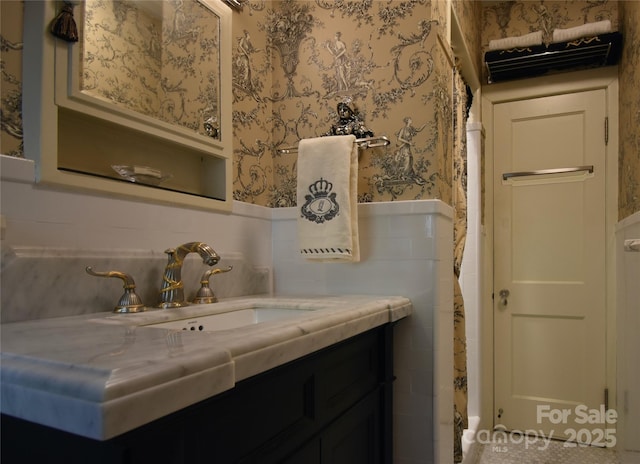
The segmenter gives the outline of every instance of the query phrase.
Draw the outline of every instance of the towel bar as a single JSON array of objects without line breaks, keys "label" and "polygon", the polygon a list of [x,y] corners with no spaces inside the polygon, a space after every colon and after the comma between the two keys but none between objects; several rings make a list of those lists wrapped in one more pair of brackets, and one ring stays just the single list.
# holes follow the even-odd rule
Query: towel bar
[{"label": "towel bar", "polygon": [[586,171],[589,173],[593,173],[594,169],[593,165],[589,165],[585,166],[579,166],[567,168],[547,169],[544,170],[526,171],[503,173],[503,180],[506,180],[510,178],[517,177],[532,176],[541,175],[556,174],[576,172]]},{"label": "towel bar", "polygon": [[628,252],[640,252],[640,239],[628,239],[624,241],[624,250]]},{"label": "towel bar", "polygon": [[[390,144],[389,139],[385,136],[375,136],[373,137],[369,137],[356,139],[355,142],[359,147],[364,149],[371,148],[386,146]],[[296,153],[299,149],[296,147],[287,147],[283,148],[278,148],[277,151],[280,154],[285,154]]]}]

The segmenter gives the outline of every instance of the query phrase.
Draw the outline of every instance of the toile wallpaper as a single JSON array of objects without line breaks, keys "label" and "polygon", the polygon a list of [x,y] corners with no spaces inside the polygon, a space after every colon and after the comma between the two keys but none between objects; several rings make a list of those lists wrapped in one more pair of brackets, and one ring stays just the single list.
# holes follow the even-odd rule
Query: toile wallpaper
[{"label": "toile wallpaper", "polygon": [[375,135],[385,135],[392,141],[388,147],[360,150],[358,198],[360,202],[439,198],[450,204],[452,184],[452,66],[449,49],[442,41],[443,28],[433,19],[440,2],[427,0],[387,1],[358,0],[352,1],[331,1],[327,0],[266,2],[262,0],[245,1],[242,14],[234,15],[233,88],[234,160],[235,164],[234,197],[238,200],[275,207],[295,206],[296,170],[296,153],[283,154],[279,148],[295,147],[300,139],[326,135],[338,119],[336,112],[337,104],[346,101]]},{"label": "toile wallpaper", "polygon": [[621,60],[624,64],[619,70],[619,121],[620,127],[619,178],[619,219],[622,219],[640,210],[640,64],[640,31],[638,27],[640,23],[640,2],[630,1],[622,1],[620,5],[620,28],[623,34],[625,44]]},{"label": "toile wallpaper", "polygon": [[454,273],[453,278],[454,285],[453,318],[454,325],[453,336],[453,350],[454,440],[454,463],[463,462],[462,438],[465,430],[468,426],[468,390],[466,329],[464,299],[459,281],[465,246],[467,233],[467,149],[466,126],[468,118],[468,111],[471,103],[466,84],[457,69],[454,73],[454,106],[455,110],[453,121],[453,184],[452,205],[454,209],[453,240]]},{"label": "toile wallpaper", "polygon": [[22,90],[21,83],[22,79],[23,19],[23,7],[22,2],[14,1],[2,1],[0,5],[0,69],[2,74],[0,84],[1,104],[0,153],[11,156],[24,157],[23,148],[22,103]]},{"label": "toile wallpaper", "polygon": [[83,66],[81,84],[83,92],[102,98],[136,112],[218,138],[219,133],[212,129],[218,129],[219,113],[219,29],[213,13],[198,2],[151,1],[136,2],[116,0],[87,0],[82,4],[84,15],[76,14],[77,18],[84,18],[83,22],[78,21],[82,48]]},{"label": "toile wallpaper", "polygon": [[482,58],[483,56],[481,46],[481,27],[482,9],[483,1],[453,0],[452,4],[461,29],[464,35],[464,39],[470,54],[474,59],[473,61],[477,77],[482,75]]},{"label": "toile wallpaper", "polygon": [[[286,0],[281,2],[249,0],[241,12],[233,13],[233,45],[234,197],[238,200],[274,207],[294,204],[296,155],[277,152],[278,147],[295,146],[299,139],[324,134],[336,120],[336,104],[348,98],[369,129],[392,140],[388,147],[360,151],[359,201],[374,201],[439,198],[451,204],[452,189],[451,130],[452,98],[450,53],[438,37],[446,28],[446,0]],[[621,219],[640,210],[640,137],[638,133],[640,106],[640,55],[637,26],[640,22],[640,2],[601,0],[482,1],[452,0],[452,4],[463,27],[470,51],[477,51],[479,72],[482,54],[491,39],[541,30],[547,35],[556,27],[572,27],[592,20],[611,19],[614,28],[622,30],[625,44],[620,64],[620,176],[619,215]],[[21,83],[23,2],[3,0],[1,5],[0,58],[2,67],[0,152],[13,156],[22,157]]]}]

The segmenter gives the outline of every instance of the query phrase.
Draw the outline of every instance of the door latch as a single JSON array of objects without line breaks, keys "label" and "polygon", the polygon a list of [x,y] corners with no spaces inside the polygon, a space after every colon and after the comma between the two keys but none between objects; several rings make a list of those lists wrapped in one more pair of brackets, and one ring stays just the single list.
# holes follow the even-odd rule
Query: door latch
[{"label": "door latch", "polygon": [[503,289],[499,291],[500,303],[503,306],[507,306],[508,302],[508,298],[510,294],[510,291],[507,289]]}]

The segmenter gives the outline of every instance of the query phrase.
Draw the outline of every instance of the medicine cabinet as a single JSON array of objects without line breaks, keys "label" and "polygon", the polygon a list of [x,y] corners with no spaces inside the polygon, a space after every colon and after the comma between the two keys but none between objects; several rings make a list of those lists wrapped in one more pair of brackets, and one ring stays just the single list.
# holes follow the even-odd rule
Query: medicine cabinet
[{"label": "medicine cabinet", "polygon": [[87,0],[72,3],[79,40],[72,43],[52,36],[50,26],[66,3],[47,0],[25,2],[23,85],[23,113],[25,156],[36,161],[36,181],[153,201],[228,212],[232,204],[231,45],[231,10],[220,0],[185,0],[177,3],[160,0],[131,1],[123,0]]}]

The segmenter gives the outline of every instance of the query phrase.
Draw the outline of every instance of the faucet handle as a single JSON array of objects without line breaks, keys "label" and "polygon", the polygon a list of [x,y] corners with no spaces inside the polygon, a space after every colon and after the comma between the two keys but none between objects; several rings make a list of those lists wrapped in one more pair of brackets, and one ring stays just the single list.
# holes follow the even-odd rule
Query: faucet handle
[{"label": "faucet handle", "polygon": [[88,266],[85,270],[90,275],[100,277],[111,277],[120,278],[124,283],[123,287],[125,290],[114,309],[113,312],[120,313],[132,313],[145,311],[146,309],[140,297],[136,294],[135,289],[136,285],[132,277],[128,274],[117,271],[111,271],[103,272],[93,271],[92,267]]},{"label": "faucet handle", "polygon": [[234,267],[230,266],[225,269],[220,269],[218,268],[205,271],[201,278],[200,282],[201,286],[197,293],[192,302],[196,304],[208,304],[217,302],[218,300],[213,291],[209,286],[209,280],[212,275],[231,271]]}]

